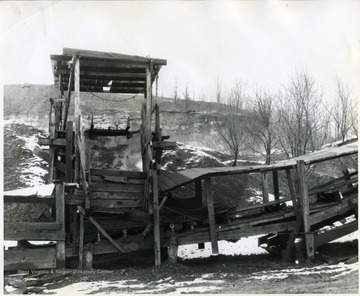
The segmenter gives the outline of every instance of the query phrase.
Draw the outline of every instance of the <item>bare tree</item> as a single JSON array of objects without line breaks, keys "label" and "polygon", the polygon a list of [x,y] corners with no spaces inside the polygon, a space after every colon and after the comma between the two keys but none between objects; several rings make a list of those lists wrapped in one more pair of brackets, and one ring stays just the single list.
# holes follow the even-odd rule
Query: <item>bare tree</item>
[{"label": "bare tree", "polygon": [[335,104],[331,110],[325,107],[329,112],[335,124],[335,138],[344,142],[346,138],[350,133],[354,133],[354,131],[357,136],[357,123],[358,125],[357,116],[357,98],[353,98],[352,91],[349,86],[344,84],[338,77],[336,80],[336,95]]},{"label": "bare tree", "polygon": [[253,141],[253,145],[251,147],[252,150],[260,153],[265,155],[265,163],[270,165],[271,161],[272,149],[276,146],[278,142],[277,131],[277,114],[276,110],[275,97],[263,91],[257,89],[255,92],[255,100],[252,107],[252,112],[249,113],[249,133],[251,136]]},{"label": "bare tree", "polygon": [[174,94],[174,101],[176,102],[178,98],[178,86],[177,79],[175,79]]},{"label": "bare tree", "polygon": [[217,78],[216,94],[216,101],[217,103],[221,103],[222,99],[222,84],[219,78]]},{"label": "bare tree", "polygon": [[279,132],[278,139],[288,158],[295,157],[306,154],[310,150],[314,150],[323,144],[324,138],[323,132],[324,124],[322,120],[324,113],[321,107],[322,95],[314,80],[306,71],[297,73],[288,83],[284,85],[280,94],[281,100],[278,108],[280,117]]},{"label": "bare tree", "polygon": [[236,166],[240,150],[244,145],[247,139],[248,135],[248,129],[245,127],[246,121],[242,113],[242,108],[245,97],[243,88],[241,82],[235,82],[227,101],[229,106],[221,116],[220,122],[218,124],[217,132],[221,141],[230,151],[233,155],[234,159],[232,166]]},{"label": "bare tree", "polygon": [[185,102],[185,107],[186,111],[189,111],[189,105],[190,97],[188,85],[188,82],[186,82],[185,90],[184,91],[183,95]]}]

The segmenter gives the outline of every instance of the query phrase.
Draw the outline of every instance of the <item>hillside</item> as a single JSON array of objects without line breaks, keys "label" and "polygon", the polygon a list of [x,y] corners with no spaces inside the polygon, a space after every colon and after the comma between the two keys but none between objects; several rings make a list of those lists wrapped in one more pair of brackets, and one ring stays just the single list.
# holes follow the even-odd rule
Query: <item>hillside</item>
[{"label": "hillside", "polygon": [[[186,110],[185,101],[180,99],[176,101],[170,98],[154,97],[153,101],[157,102],[160,108],[161,124],[164,134],[170,135],[172,140],[186,143],[193,146],[208,147],[217,149],[220,148],[214,130],[214,126],[218,119],[218,110],[224,110],[228,106],[220,104],[190,100],[189,106],[189,110]],[[59,93],[53,85],[6,85],[4,88],[4,113],[5,119],[16,118],[38,127],[46,131],[48,127],[48,116],[50,108],[49,98],[59,98]],[[106,128],[125,123],[128,117],[130,117],[132,130],[139,130],[141,104],[143,95],[132,96],[117,94],[91,93],[81,92],[81,106],[84,118],[89,120],[93,115],[96,126]],[[73,114],[72,108],[70,108],[70,119]]]}]

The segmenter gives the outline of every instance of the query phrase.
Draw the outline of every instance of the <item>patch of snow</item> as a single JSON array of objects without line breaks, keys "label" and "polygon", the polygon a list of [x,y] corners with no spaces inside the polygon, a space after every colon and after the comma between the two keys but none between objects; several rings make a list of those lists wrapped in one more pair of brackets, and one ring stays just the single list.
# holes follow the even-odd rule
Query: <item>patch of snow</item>
[{"label": "patch of snow", "polygon": [[[262,248],[258,246],[258,242],[257,240],[259,236],[251,236],[253,237],[242,238],[238,242],[234,243],[226,241],[219,241],[219,254],[226,255],[232,255],[230,256],[239,255],[264,254],[268,253]],[[212,255],[211,247],[211,243],[205,243],[205,249],[198,249],[198,244],[184,245],[179,246],[178,251],[178,256],[183,259],[206,258]]]},{"label": "patch of snow", "polygon": [[274,270],[276,271],[263,271],[254,273],[249,277],[250,279],[267,280],[280,279],[284,279],[292,275],[300,276],[301,275],[306,275],[306,276],[310,275],[327,273],[331,274],[332,273],[334,274],[331,278],[342,276],[350,273],[350,272],[358,270],[358,263],[348,264],[340,263],[335,265],[323,265],[319,266],[302,268],[298,269],[284,269],[280,271]]},{"label": "patch of snow", "polygon": [[39,186],[30,187],[19,189],[8,191],[4,192],[5,195],[18,196],[29,196],[33,195],[44,196],[48,196],[52,194],[55,186],[52,182],[52,184],[38,185]]}]

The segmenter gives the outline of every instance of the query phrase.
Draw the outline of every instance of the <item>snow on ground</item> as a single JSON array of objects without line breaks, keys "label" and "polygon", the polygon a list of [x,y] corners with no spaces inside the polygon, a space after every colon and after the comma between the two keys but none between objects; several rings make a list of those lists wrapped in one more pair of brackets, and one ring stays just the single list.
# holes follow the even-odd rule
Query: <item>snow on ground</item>
[{"label": "snow on ground", "polygon": [[312,267],[308,267],[297,269],[284,269],[279,272],[278,270],[273,271],[269,270],[253,273],[249,279],[265,280],[282,279],[288,278],[290,276],[313,275],[318,274],[322,274],[326,273],[333,274],[330,278],[335,278],[341,276],[346,275],[353,271],[357,271],[359,267],[357,263],[349,264],[341,263],[334,265],[326,265],[326,264],[318,266]]},{"label": "snow on ground", "polygon": [[[45,290],[43,294],[51,294],[55,293],[61,295],[87,295],[105,292],[109,295],[117,295],[122,292],[129,292],[137,294],[164,293],[174,293],[178,294],[183,293],[200,293],[209,292],[221,289],[218,285],[225,282],[222,280],[215,280],[209,279],[208,274],[199,278],[196,278],[192,281],[176,281],[171,277],[157,281],[152,281],[145,284],[140,283],[137,279],[113,281],[82,282],[75,283],[55,290]],[[108,271],[102,270],[89,270],[88,272],[100,273]],[[118,291],[111,292],[108,290],[116,290]],[[84,275],[86,275],[86,271],[84,271]]]},{"label": "snow on ground", "polygon": [[[258,246],[258,242],[257,240],[259,236],[251,236],[253,237],[241,238],[238,242],[234,243],[226,241],[219,241],[219,254],[226,255],[232,255],[230,256],[239,255],[264,254],[268,253],[264,249]],[[210,257],[212,253],[211,248],[211,243],[205,243],[205,249],[198,249],[198,244],[185,245],[179,246],[178,251],[178,257],[184,259],[203,258]]]}]

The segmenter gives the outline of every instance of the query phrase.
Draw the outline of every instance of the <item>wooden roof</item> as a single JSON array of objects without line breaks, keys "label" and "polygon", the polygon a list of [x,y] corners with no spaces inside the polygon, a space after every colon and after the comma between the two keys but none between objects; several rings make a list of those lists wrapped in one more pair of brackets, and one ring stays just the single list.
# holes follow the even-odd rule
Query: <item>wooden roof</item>
[{"label": "wooden roof", "polygon": [[[56,87],[62,86],[64,90],[68,90],[69,79],[70,75],[70,68],[69,63],[75,55],[80,57],[80,91],[120,93],[125,93],[134,94],[145,93],[146,83],[146,69],[151,62],[153,66],[152,83],[158,74],[162,66],[167,64],[167,60],[114,53],[93,51],[76,49],[64,48],[62,55],[51,55],[52,68]],[[109,90],[109,82],[111,82],[111,86]]]},{"label": "wooden roof", "polygon": [[303,160],[307,165],[340,157],[354,154],[358,152],[358,141],[341,146],[335,147],[331,147],[292,159],[278,162],[278,163],[271,165],[260,165],[248,166],[226,167],[204,168],[196,168],[180,171],[173,173],[162,171],[160,178],[160,189],[164,192],[178,188],[199,179],[206,177],[230,175],[267,171],[282,170],[294,166],[298,160]]}]

